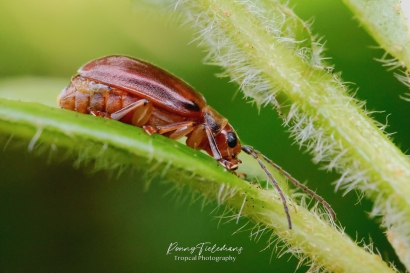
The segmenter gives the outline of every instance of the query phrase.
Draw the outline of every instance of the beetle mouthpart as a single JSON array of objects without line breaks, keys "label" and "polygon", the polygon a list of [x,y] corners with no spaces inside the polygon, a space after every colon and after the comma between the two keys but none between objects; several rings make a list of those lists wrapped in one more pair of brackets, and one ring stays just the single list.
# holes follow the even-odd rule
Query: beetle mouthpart
[{"label": "beetle mouthpart", "polygon": [[219,160],[218,160],[220,164],[224,166],[226,169],[234,171],[235,170],[238,168],[238,164],[237,163],[233,163],[230,161],[225,159],[221,159]]},{"label": "beetle mouthpart", "polygon": [[238,167],[238,165],[236,164],[234,165],[233,165],[227,169],[235,171]]}]

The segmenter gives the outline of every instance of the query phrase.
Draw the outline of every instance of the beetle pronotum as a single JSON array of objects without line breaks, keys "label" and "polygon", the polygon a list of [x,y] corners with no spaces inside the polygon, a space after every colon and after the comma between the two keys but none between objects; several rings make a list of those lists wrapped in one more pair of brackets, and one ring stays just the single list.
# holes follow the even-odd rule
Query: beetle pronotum
[{"label": "beetle pronotum", "polygon": [[280,195],[287,218],[289,229],[293,228],[286,200],[280,187],[262,161],[261,157],[286,177],[294,184],[319,201],[335,219],[335,213],[328,203],[314,192],[296,180],[288,173],[265,156],[251,147],[242,145],[234,129],[223,116],[206,104],[204,97],[185,82],[164,70],[146,62],[123,56],[107,56],[89,62],[78,70],[78,75],[73,76],[70,83],[59,95],[58,102],[61,108],[121,121],[142,128],[149,134],[157,133],[173,139],[177,139],[186,136],[186,143],[189,147],[200,150],[204,150],[226,168],[232,171],[236,170],[240,161],[237,156],[241,150],[252,156],[261,166]]}]

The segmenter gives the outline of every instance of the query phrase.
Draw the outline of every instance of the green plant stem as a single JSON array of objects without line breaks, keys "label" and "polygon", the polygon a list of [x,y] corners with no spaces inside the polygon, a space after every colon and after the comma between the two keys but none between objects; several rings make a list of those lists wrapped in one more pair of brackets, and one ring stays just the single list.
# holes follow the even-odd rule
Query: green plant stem
[{"label": "green plant stem", "polygon": [[276,107],[284,103],[293,105],[289,108],[282,107],[286,123],[291,126],[292,134],[299,143],[306,146],[314,155],[314,161],[328,162],[328,168],[337,170],[342,176],[336,188],[359,189],[375,202],[375,211],[383,214],[383,223],[388,229],[388,236],[403,263],[410,269],[410,197],[410,161],[388,138],[362,108],[361,104],[348,95],[346,88],[335,74],[329,73],[320,60],[320,45],[300,37],[309,37],[308,25],[301,23],[289,8],[276,1],[195,0],[197,1],[179,1],[177,6],[185,12],[185,17],[192,22],[199,31],[199,38],[209,47],[209,63],[223,66],[229,75],[239,83],[246,96],[253,98],[258,103],[271,103]]},{"label": "green plant stem", "polygon": [[346,236],[311,212],[289,200],[294,229],[289,230],[281,201],[275,191],[263,190],[238,178],[223,168],[214,160],[208,156],[162,136],[149,136],[138,128],[110,120],[102,119],[37,104],[0,99],[0,133],[19,139],[29,140],[28,150],[32,152],[46,147],[51,153],[56,152],[54,156],[61,156],[61,151],[68,149],[73,154],[78,156],[80,161],[98,160],[103,163],[101,168],[107,169],[116,161],[116,167],[127,165],[146,169],[148,175],[159,175],[165,180],[172,181],[181,186],[186,186],[221,205],[225,205],[238,213],[231,216],[234,221],[240,217],[247,216],[258,226],[265,226],[269,229],[274,229],[280,241],[283,241],[301,256],[308,255],[318,267],[324,266],[328,271],[337,272],[393,272],[378,256],[367,252],[360,248]]},{"label": "green plant stem", "polygon": [[410,5],[407,4],[407,1],[393,0],[375,0],[371,1],[351,0],[341,0],[350,9],[361,24],[367,31],[377,42],[384,50],[396,58],[398,60],[386,65],[401,66],[409,70],[410,66],[410,34],[409,30],[410,22]]}]

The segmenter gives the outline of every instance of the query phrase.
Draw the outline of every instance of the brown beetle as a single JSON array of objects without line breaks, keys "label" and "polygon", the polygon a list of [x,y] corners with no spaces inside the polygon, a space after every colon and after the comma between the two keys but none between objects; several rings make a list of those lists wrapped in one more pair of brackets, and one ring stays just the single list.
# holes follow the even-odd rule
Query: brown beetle
[{"label": "brown beetle", "polygon": [[236,170],[240,161],[237,156],[241,150],[255,158],[258,162],[280,194],[287,217],[289,228],[292,228],[291,220],[285,198],[278,184],[261,160],[260,156],[277,169],[293,183],[315,198],[326,207],[334,218],[335,214],[330,205],[315,193],[299,182],[277,165],[250,146],[242,146],[234,129],[223,116],[207,105],[204,97],[185,82],[164,70],[146,62],[125,56],[106,56],[92,61],[86,64],[78,70],[78,74],[73,77],[70,84],[59,95],[58,102],[61,108],[67,109],[86,114],[118,120],[142,128],[149,134],[157,133],[173,139],[178,139],[185,136],[187,146],[200,150],[204,150],[229,170]]}]

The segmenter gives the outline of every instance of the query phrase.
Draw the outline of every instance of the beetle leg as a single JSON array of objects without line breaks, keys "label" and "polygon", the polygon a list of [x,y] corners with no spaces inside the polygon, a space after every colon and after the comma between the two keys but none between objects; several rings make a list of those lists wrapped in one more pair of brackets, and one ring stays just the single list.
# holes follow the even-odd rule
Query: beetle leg
[{"label": "beetle leg", "polygon": [[195,127],[192,132],[188,137],[186,141],[186,145],[192,148],[196,149],[200,149],[199,146],[205,138],[206,134],[204,131],[205,129],[203,124],[196,126]]},{"label": "beetle leg", "polygon": [[[147,109],[148,107],[149,109],[148,105],[151,105],[151,109],[152,111],[152,106],[150,102],[149,101],[145,99],[142,99],[130,104],[123,108],[111,114],[111,119],[118,120],[119,120],[131,111],[136,110],[136,112],[141,112],[135,109],[141,108],[144,108],[145,105]],[[134,121],[134,116],[133,119]]]},{"label": "beetle leg", "polygon": [[195,123],[192,121],[187,121],[183,122],[180,122],[162,126],[143,126],[143,129],[149,134],[157,133],[162,135],[164,134],[171,133],[166,136],[172,139],[178,139],[190,133],[194,128]]},{"label": "beetle leg", "polygon": [[233,173],[239,178],[243,180],[247,178],[247,174],[242,172],[238,172],[234,171]]},{"label": "beetle leg", "polygon": [[100,111],[96,110],[93,110],[89,109],[90,114],[97,117],[107,117],[107,113],[105,112]]},{"label": "beetle leg", "polygon": [[190,133],[191,133],[194,128],[194,123],[192,122],[193,123],[182,126],[176,130],[176,131],[169,135],[168,136],[169,138],[174,139],[178,139],[185,136]]},{"label": "beetle leg", "polygon": [[145,124],[146,124],[148,120],[151,116],[153,110],[153,106],[151,102],[147,100],[144,101],[146,102],[142,105],[137,107],[133,115],[132,119],[132,123],[134,126],[141,127]]}]

